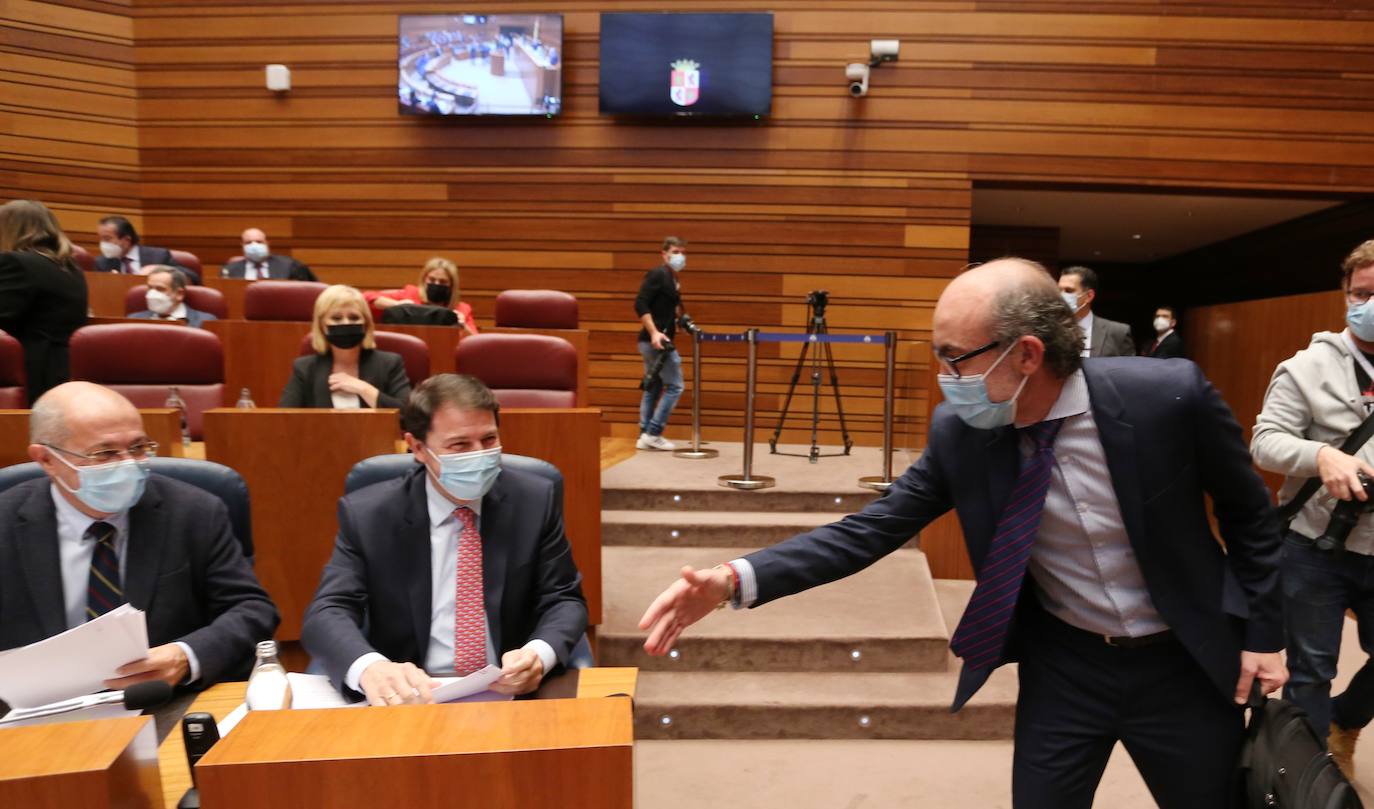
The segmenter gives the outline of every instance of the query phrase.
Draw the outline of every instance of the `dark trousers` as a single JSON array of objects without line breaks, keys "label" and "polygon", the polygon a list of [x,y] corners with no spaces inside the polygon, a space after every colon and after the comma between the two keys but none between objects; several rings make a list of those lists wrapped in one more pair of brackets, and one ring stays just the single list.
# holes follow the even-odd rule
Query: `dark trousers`
[{"label": "dark trousers", "polygon": [[1013,806],[1017,809],[1091,809],[1094,794],[1115,743],[1120,741],[1131,756],[1158,805],[1164,809],[1191,809],[1227,806],[1243,732],[1243,713],[1225,698],[1183,647],[1173,640],[1135,649],[1108,646],[1101,637],[1070,626],[1035,608],[1018,629],[1021,651],[1013,771]]},{"label": "dark trousers", "polygon": [[1290,677],[1283,696],[1305,710],[1319,738],[1326,739],[1331,721],[1344,728],[1362,728],[1374,718],[1374,665],[1367,659],[1346,690],[1333,700],[1330,695],[1331,679],[1335,678],[1346,609],[1355,612],[1360,644],[1366,654],[1374,654],[1374,557],[1352,553],[1333,554],[1316,550],[1312,539],[1290,531],[1285,538],[1281,568],[1284,597],[1284,620]]}]

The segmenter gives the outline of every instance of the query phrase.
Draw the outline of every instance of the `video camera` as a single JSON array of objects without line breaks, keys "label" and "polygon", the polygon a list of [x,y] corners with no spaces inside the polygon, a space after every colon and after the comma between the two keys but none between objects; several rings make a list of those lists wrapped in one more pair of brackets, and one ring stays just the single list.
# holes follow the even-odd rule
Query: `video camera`
[{"label": "video camera", "polygon": [[1348,537],[1363,515],[1374,509],[1374,480],[1360,472],[1357,476],[1369,500],[1362,501],[1353,498],[1347,501],[1339,501],[1332,512],[1326,528],[1322,535],[1315,540],[1315,548],[1325,552],[1343,552]]},{"label": "video camera", "polygon": [[823,317],[826,308],[828,304],[828,298],[829,294],[827,290],[813,290],[807,295],[806,302],[813,310],[813,317],[818,318]]},{"label": "video camera", "polygon": [[679,325],[687,332],[695,337],[701,332],[700,327],[696,325],[690,314],[684,313],[679,320]]},{"label": "video camera", "polygon": [[656,355],[648,368],[645,372],[639,386],[639,390],[648,390],[658,383],[658,376],[663,366],[670,354],[676,351],[675,346],[665,337],[663,343],[664,347]]}]

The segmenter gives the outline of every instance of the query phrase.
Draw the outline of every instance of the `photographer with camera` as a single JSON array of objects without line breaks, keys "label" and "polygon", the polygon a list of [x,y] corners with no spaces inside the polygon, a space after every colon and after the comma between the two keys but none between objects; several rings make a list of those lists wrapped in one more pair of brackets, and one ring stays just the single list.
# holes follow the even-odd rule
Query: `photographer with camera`
[{"label": "photographer with camera", "polygon": [[[1288,661],[1291,677],[1283,695],[1306,711],[1318,737],[1328,737],[1328,748],[1347,777],[1353,777],[1352,755],[1359,732],[1374,716],[1374,668],[1368,660],[1341,696],[1331,699],[1346,609],[1352,610],[1359,624],[1360,645],[1367,654],[1374,653],[1374,521],[1367,512],[1374,503],[1368,478],[1374,479],[1374,444],[1368,443],[1369,428],[1361,429],[1374,411],[1374,239],[1359,245],[1343,262],[1343,284],[1347,308],[1345,331],[1315,333],[1309,346],[1276,367],[1253,433],[1251,449],[1255,463],[1262,469],[1287,475],[1278,502],[1297,508],[1296,498],[1309,495],[1294,517],[1285,538],[1282,567]],[[1315,483],[1299,491],[1313,477],[1323,484],[1314,497]]]},{"label": "photographer with camera", "polygon": [[640,387],[644,390],[640,409],[638,449],[669,451],[676,447],[662,435],[671,412],[684,390],[681,359],[672,342],[681,308],[679,275],[686,265],[686,240],[670,235],[664,240],[661,253],[663,263],[646,273],[635,301],[635,310],[642,326],[637,345],[644,362],[645,375]]}]

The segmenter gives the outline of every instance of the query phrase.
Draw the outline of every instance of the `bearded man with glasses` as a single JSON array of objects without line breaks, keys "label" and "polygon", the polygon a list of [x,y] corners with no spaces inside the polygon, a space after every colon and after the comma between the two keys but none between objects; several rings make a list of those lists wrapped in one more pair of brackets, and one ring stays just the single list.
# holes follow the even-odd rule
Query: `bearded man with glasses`
[{"label": "bearded man with glasses", "polygon": [[51,389],[36,401],[31,415],[29,455],[47,474],[0,493],[0,650],[26,645],[78,626],[126,603],[145,611],[150,648],[146,658],[128,662],[104,685],[115,690],[158,678],[176,686],[203,688],[223,680],[245,679],[253,663],[255,642],[271,638],[280,620],[276,609],[256,578],[231,528],[226,506],[218,497],[188,484],[148,472],[148,459],[156,455],[157,445],[146,436],[138,410],[120,394],[89,382],[70,382]]}]

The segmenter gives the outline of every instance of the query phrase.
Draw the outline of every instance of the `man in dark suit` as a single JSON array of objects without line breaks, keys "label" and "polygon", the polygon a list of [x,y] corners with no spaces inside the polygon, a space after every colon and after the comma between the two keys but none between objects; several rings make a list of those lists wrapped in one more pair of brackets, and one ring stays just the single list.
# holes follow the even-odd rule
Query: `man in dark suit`
[{"label": "man in dark suit", "polygon": [[[950,644],[964,662],[953,707],[958,710],[1003,662],[1020,661],[1012,784],[1016,808],[1087,809],[1115,742],[1123,741],[1161,808],[1224,806],[1243,733],[1241,703],[1257,677],[1266,693],[1282,685],[1287,675],[1279,652],[1283,643],[1279,581],[1280,529],[1231,413],[1194,364],[1133,358],[1081,360],[1079,334],[1048,273],[1032,262],[1009,258],[977,268],[953,280],[937,303],[932,332],[944,401],[933,416],[925,453],[879,499],[857,514],[707,571],[689,569],[653,603],[641,621],[650,654],[666,653],[683,629],[728,599],[738,606],[754,606],[853,574],[888,554],[951,507],[957,511],[978,584]],[[1211,535],[1203,495],[1211,496],[1225,548]]]},{"label": "man in dark suit", "polygon": [[217,319],[215,315],[195,309],[186,305],[185,301],[187,278],[182,269],[159,265],[148,267],[146,302],[148,309],[130,314],[129,318],[180,321],[193,328],[201,328],[204,322]]},{"label": "man in dark suit", "polygon": [[340,500],[336,548],[303,622],[302,644],[344,693],[362,693],[372,705],[431,701],[432,675],[465,675],[492,663],[502,667],[502,675],[492,689],[512,695],[535,691],[544,676],[565,662],[587,626],[587,609],[552,483],[540,476],[501,468],[496,398],[474,377],[443,373],[424,381],[410,396],[400,413],[405,437],[418,463],[412,473],[356,491]]},{"label": "man in dark suit", "polygon": [[1142,355],[1160,359],[1179,358],[1184,357],[1182,340],[1176,332],[1177,322],[1174,309],[1171,305],[1157,308],[1152,322],[1152,326],[1156,334],[1156,338]]},{"label": "man in dark suit", "polygon": [[219,498],[192,486],[148,472],[143,460],[157,449],[144,432],[139,413],[124,396],[88,382],[71,382],[52,389],[36,402],[31,417],[29,454],[48,475],[0,493],[0,650],[18,647],[63,632],[126,602],[145,611],[150,648],[147,658],[125,664],[106,686],[117,689],[154,678],[198,688],[247,676],[254,660],[254,643],[271,638],[279,619],[275,607],[256,579],[231,530],[227,509]]},{"label": "man in dark suit", "polygon": [[265,233],[259,228],[248,228],[241,235],[243,257],[230,262],[221,269],[221,277],[254,280],[280,280],[319,281],[308,266],[291,257],[271,254]]},{"label": "man in dark suit", "polygon": [[1076,266],[1062,270],[1058,283],[1062,295],[1074,313],[1084,334],[1084,342],[1081,354],[1086,357],[1134,356],[1136,352],[1130,329],[1126,324],[1094,315],[1092,308],[1098,286],[1098,276],[1091,268]]},{"label": "man in dark suit", "polygon": [[140,237],[133,225],[127,218],[120,216],[108,216],[100,220],[97,230],[102,255],[95,258],[97,271],[127,274],[144,274],[147,267],[157,265],[172,266],[183,270],[192,284],[200,284],[201,280],[198,274],[188,268],[182,267],[175,261],[169,249],[141,244]]}]

